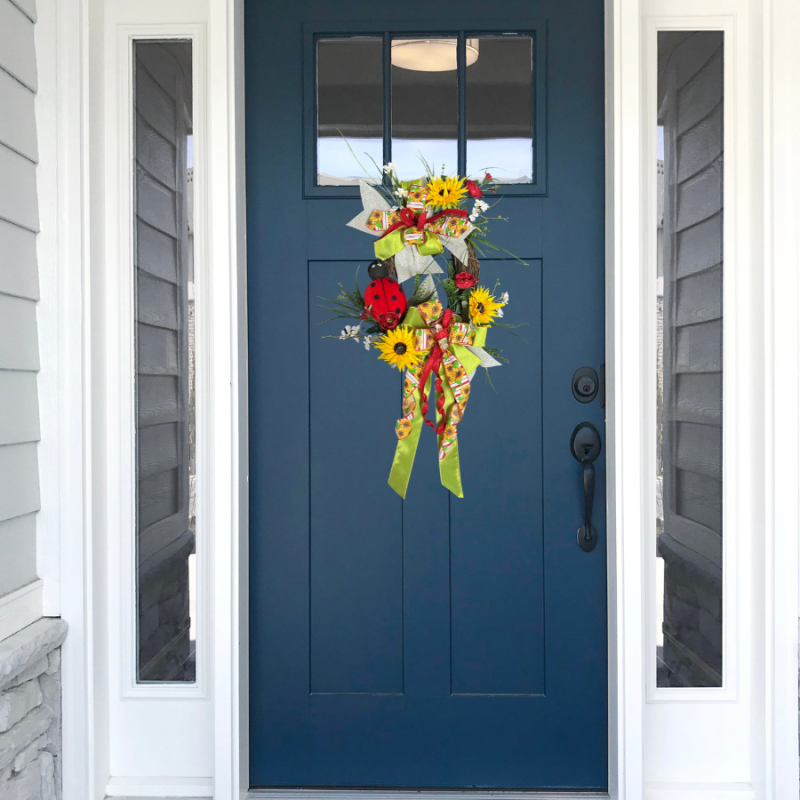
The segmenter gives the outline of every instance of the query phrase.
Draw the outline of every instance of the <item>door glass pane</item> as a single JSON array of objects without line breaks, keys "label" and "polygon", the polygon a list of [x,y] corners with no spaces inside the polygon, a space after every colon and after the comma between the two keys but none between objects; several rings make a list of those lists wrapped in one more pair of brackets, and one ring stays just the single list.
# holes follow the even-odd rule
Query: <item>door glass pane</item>
[{"label": "door glass pane", "polygon": [[383,162],[383,94],[382,39],[378,37],[344,37],[317,40],[317,185],[354,185],[359,179],[378,174],[380,168],[374,166],[372,159],[380,166]]},{"label": "door glass pane", "polygon": [[658,35],[658,67],[657,240],[657,429],[656,433],[657,637],[657,686],[662,687],[722,687],[723,491],[722,457],[723,297],[723,32],[662,31]]},{"label": "door glass pane", "polygon": [[187,41],[136,42],[134,50],[135,300],[136,489],[137,680],[141,682],[195,681],[194,579],[195,549],[195,398],[193,210],[192,45]]},{"label": "door glass pane", "polygon": [[438,38],[404,38],[392,40],[391,94],[392,108],[392,159],[402,180],[409,180],[424,175],[425,169],[420,159],[424,157],[438,173],[456,174],[458,165],[458,89],[456,65],[456,39]]},{"label": "door glass pane", "polygon": [[466,70],[467,173],[478,176],[488,169],[498,183],[531,183],[533,174],[533,39],[529,36],[494,36],[478,38],[480,56]]}]

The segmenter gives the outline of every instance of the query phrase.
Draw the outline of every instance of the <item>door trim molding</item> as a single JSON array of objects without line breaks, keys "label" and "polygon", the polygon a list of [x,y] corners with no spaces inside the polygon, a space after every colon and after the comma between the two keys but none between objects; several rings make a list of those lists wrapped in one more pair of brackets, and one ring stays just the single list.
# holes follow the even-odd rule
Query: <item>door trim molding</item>
[{"label": "door trim molding", "polygon": [[640,529],[642,500],[639,490],[642,461],[642,431],[637,421],[643,400],[641,385],[641,306],[640,264],[641,258],[640,163],[642,75],[641,65],[640,0],[605,0],[606,54],[606,368],[607,516],[609,772],[609,795],[618,800],[641,800],[643,788],[643,760],[642,733],[644,688],[643,545]]},{"label": "door trim molding", "polygon": [[[99,389],[106,318],[100,292],[104,279],[102,218],[91,211],[104,202],[105,177],[92,155],[103,138],[104,112],[94,99],[102,74],[104,0],[67,0],[63,6],[41,0],[38,24],[52,25],[49,39],[58,68],[58,122],[40,135],[55,137],[58,167],[58,270],[42,271],[42,294],[57,290],[62,348],[58,351],[65,385],[58,420],[60,474],[64,477],[59,503],[61,587],[60,610],[70,627],[63,654],[64,740],[64,797],[102,798],[112,765],[108,764],[108,647],[104,604],[99,600],[106,587],[103,478],[105,397]],[[798,231],[800,173],[795,139],[800,101],[793,80],[800,71],[797,0],[740,0],[739,6],[762,55],[747,78],[759,102],[746,132],[753,146],[749,162],[755,185],[757,226],[749,263],[765,269],[756,353],[764,357],[764,385],[753,387],[766,414],[752,422],[765,475],[757,488],[757,521],[762,543],[751,566],[756,595],[741,623],[753,629],[761,651],[742,655],[752,667],[754,693],[750,763],[753,795],[761,800],[797,797],[797,769],[798,463],[784,454],[800,447],[797,365],[800,361]],[[606,0],[606,136],[608,453],[609,697],[609,797],[619,800],[698,797],[698,784],[645,784],[643,759],[644,651],[642,505],[639,491],[642,441],[638,418],[642,349],[639,337],[641,294],[642,80],[641,60],[643,0]],[[204,9],[208,16],[210,179],[211,252],[221,313],[214,334],[214,365],[228,376],[228,389],[219,395],[213,442],[220,466],[211,560],[213,753],[208,763],[217,800],[244,800],[248,797],[247,452],[243,109],[243,0],[140,0],[141,8]],[[699,0],[674,0],[675,13],[700,14]],[[252,800],[301,800],[301,794],[255,792]],[[746,797],[751,788],[717,789]],[[59,287],[47,283],[59,272]]]}]

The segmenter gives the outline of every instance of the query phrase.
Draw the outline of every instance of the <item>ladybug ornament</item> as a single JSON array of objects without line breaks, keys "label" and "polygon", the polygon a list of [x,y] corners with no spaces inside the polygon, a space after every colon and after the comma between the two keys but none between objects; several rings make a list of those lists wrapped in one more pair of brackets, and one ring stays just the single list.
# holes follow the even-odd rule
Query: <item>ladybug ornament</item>
[{"label": "ladybug ornament", "polygon": [[390,277],[384,277],[373,280],[364,291],[365,312],[366,318],[372,318],[383,330],[391,330],[398,326],[405,315],[407,308],[407,301],[403,290],[399,283]]}]

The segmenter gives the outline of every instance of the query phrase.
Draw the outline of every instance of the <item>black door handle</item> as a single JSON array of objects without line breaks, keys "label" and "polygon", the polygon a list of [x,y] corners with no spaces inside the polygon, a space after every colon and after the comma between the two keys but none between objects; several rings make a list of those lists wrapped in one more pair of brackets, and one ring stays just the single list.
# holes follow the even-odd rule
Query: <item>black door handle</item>
[{"label": "black door handle", "polygon": [[589,422],[584,422],[575,427],[571,438],[570,447],[573,457],[583,465],[584,506],[584,522],[578,530],[578,543],[585,552],[593,551],[597,543],[597,533],[592,523],[592,515],[595,485],[595,470],[593,464],[601,452],[601,440],[600,435],[596,428]]}]

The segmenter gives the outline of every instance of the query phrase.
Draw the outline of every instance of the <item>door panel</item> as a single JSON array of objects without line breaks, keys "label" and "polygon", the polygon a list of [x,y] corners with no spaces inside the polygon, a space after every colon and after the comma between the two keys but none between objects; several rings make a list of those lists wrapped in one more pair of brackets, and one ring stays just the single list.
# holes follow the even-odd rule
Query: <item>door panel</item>
[{"label": "door panel", "polygon": [[[251,569],[251,784],[257,786],[479,787],[603,789],[607,773],[606,603],[603,457],[596,462],[599,547],[582,553],[575,536],[583,514],[582,471],[568,451],[572,429],[585,419],[604,431],[599,401],[583,406],[572,399],[571,376],[583,364],[599,369],[604,349],[603,21],[601,0],[504,3],[501,28],[476,0],[460,4],[456,21],[451,3],[409,3],[390,11],[359,0],[337,5],[303,1],[289,5],[249,0],[245,6],[250,363]],[[345,225],[361,208],[358,198],[308,193],[309,129],[307,30],[375,34],[419,30],[424,21],[430,31],[492,33],[537,30],[535,65],[547,67],[546,102],[536,95],[538,145],[547,133],[546,188],[513,188],[497,210],[510,221],[493,223],[493,240],[528,262],[482,258],[482,283],[510,293],[506,322],[522,325],[511,334],[495,328],[488,335],[510,363],[491,372],[491,384],[479,370],[459,437],[465,499],[454,498],[439,483],[435,435],[423,430],[406,501],[387,487],[401,399],[400,376],[356,342],[337,340],[342,321],[327,322],[320,297],[336,297],[339,282],[351,287],[357,270],[363,288],[372,254],[371,240]]]}]

